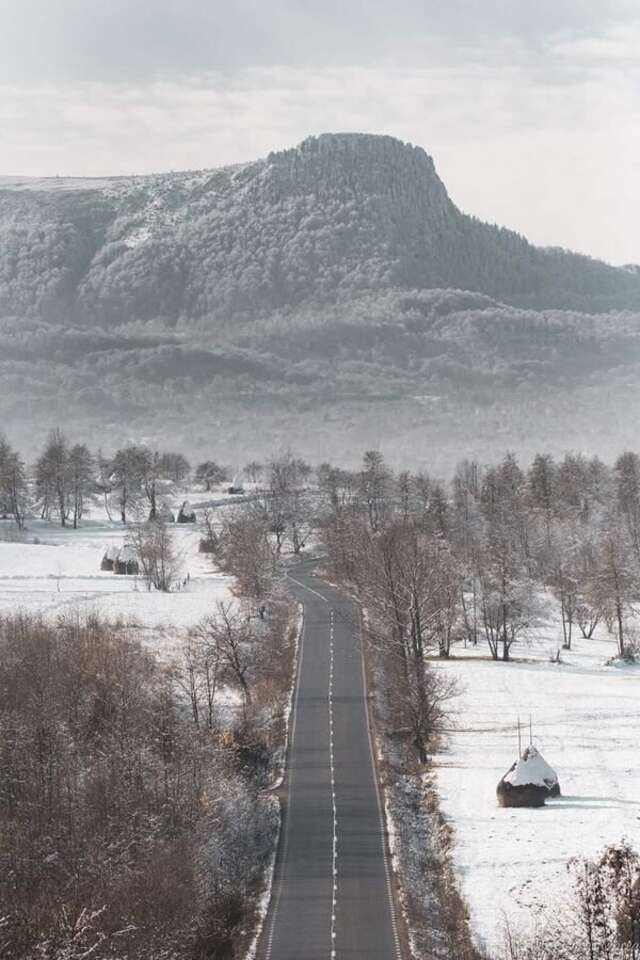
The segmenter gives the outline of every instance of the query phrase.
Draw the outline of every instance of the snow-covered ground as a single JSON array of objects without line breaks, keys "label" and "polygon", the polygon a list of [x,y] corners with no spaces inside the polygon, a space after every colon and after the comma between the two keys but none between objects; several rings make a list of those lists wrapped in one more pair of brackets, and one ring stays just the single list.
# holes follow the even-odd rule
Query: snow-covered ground
[{"label": "snow-covered ground", "polygon": [[121,576],[99,570],[101,561],[107,547],[124,545],[127,531],[120,525],[99,517],[84,521],[80,530],[64,529],[52,524],[35,521],[29,523],[28,538],[40,541],[17,543],[0,540],[0,614],[21,611],[53,616],[66,612],[96,612],[110,619],[121,619],[138,626],[145,641],[159,650],[172,647],[178,634],[192,626],[212,611],[216,601],[231,598],[232,579],[214,571],[208,556],[197,552],[201,531],[190,525],[177,525],[172,528],[181,562],[183,579],[189,578],[188,583],[171,593],[149,592],[142,577]]},{"label": "snow-covered ground", "polygon": [[[508,917],[511,928],[536,925],[543,907],[552,905],[568,891],[567,863],[573,856],[597,854],[605,845],[626,838],[640,850],[640,667],[604,665],[615,653],[615,643],[603,627],[592,641],[575,638],[573,651],[562,651],[563,664],[551,664],[548,657],[561,643],[558,621],[532,631],[530,637],[511,652],[521,661],[508,664],[491,662],[485,648],[456,652],[457,659],[439,667],[460,680],[461,693],[456,702],[455,728],[437,760],[437,784],[443,811],[455,830],[454,856],[464,895],[470,906],[472,926],[478,941],[498,954],[503,943],[504,920]],[[558,775],[563,796],[540,809],[502,809],[497,806],[496,785],[519,753],[516,726],[518,714],[527,725],[532,714],[534,743]]]}]

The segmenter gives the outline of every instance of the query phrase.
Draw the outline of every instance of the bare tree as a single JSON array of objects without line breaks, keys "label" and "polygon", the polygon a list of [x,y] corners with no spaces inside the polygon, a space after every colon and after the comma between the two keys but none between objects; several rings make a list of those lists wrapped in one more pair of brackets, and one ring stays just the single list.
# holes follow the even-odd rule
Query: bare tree
[{"label": "bare tree", "polygon": [[393,714],[394,731],[408,737],[421,763],[427,763],[429,748],[444,731],[450,712],[450,703],[459,693],[457,680],[423,661],[416,661],[410,671],[400,670],[397,661],[387,659],[385,674],[387,694]]},{"label": "bare tree", "polygon": [[0,433],[0,515],[13,517],[18,529],[23,529],[28,501],[28,490],[25,467],[18,453],[14,451],[4,436]]},{"label": "bare tree", "polygon": [[478,580],[480,587],[479,605],[481,626],[493,660],[510,661],[512,647],[525,631],[535,623],[537,612],[534,583],[519,566],[513,564],[508,549],[497,547],[499,551],[496,555],[486,553],[479,574]]},{"label": "bare tree", "polygon": [[220,551],[220,543],[219,534],[214,517],[213,511],[209,509],[205,509],[203,513],[204,535],[200,541],[200,552],[211,554],[217,556]]},{"label": "bare tree", "polygon": [[603,519],[595,582],[595,589],[601,600],[601,605],[611,610],[615,624],[619,656],[625,656],[627,649],[626,620],[639,598],[640,576],[632,536],[626,524],[618,514],[610,513]]},{"label": "bare tree", "polygon": [[217,601],[214,613],[201,622],[196,629],[195,634],[201,641],[204,653],[210,663],[215,664],[216,674],[221,680],[239,689],[243,699],[243,708],[245,713],[251,701],[251,688],[256,665],[256,638],[246,611],[242,609],[238,603],[233,601]]},{"label": "bare tree", "polygon": [[128,512],[136,507],[142,496],[142,484],[143,466],[146,455],[144,449],[138,446],[130,445],[116,451],[112,460],[110,472],[106,467],[105,472],[110,482],[112,492],[115,496],[120,513],[121,522],[126,525],[128,517]]},{"label": "bare tree", "polygon": [[162,519],[156,516],[156,519],[132,526],[127,537],[127,543],[134,555],[147,582],[149,589],[153,586],[158,591],[169,592],[178,579],[182,564],[181,560],[176,551],[174,541],[169,529]]},{"label": "bare tree", "polygon": [[74,530],[82,518],[88,500],[94,497],[96,490],[96,484],[94,474],[95,467],[94,460],[88,448],[83,443],[72,447],[69,452],[68,459],[68,466],[71,508],[70,508]]},{"label": "bare tree", "polygon": [[256,505],[248,505],[244,508],[231,510],[223,516],[217,539],[218,546],[215,553],[215,562],[237,578],[239,591],[244,595],[252,598],[262,608],[275,583],[277,568],[277,552],[272,543],[270,532],[270,520],[265,511]]},{"label": "bare tree", "polygon": [[318,489],[322,499],[323,510],[329,514],[329,522],[334,522],[348,513],[353,513],[357,505],[358,495],[358,478],[353,472],[333,466],[329,463],[322,463],[316,472]]},{"label": "bare tree", "polygon": [[256,460],[252,460],[243,467],[243,472],[250,483],[257,485],[259,482],[264,472],[264,465]]},{"label": "bare tree", "polygon": [[286,538],[289,538],[294,554],[298,554],[302,550],[311,531],[313,520],[313,511],[306,487],[312,469],[304,461],[293,457],[289,451],[267,463],[268,481],[264,499],[264,508],[269,518],[270,526],[276,542],[276,553],[279,558]]},{"label": "bare tree", "polygon": [[176,681],[189,700],[194,723],[198,726],[202,724],[212,730],[215,724],[215,700],[217,690],[220,658],[217,641],[209,634],[207,620],[189,630],[179,647],[175,673]]},{"label": "bare tree", "polygon": [[507,955],[510,960],[640,960],[640,857],[626,842],[605,848],[601,855],[593,859],[577,858],[569,862],[570,874],[573,884],[572,894],[563,911],[549,909],[543,913],[542,922],[534,936],[518,936],[517,932],[507,930]]},{"label": "bare tree", "polygon": [[156,450],[150,450],[146,448],[141,448],[140,467],[141,486],[148,503],[148,519],[153,522],[158,516],[159,487],[163,470],[162,455]]},{"label": "bare tree", "polygon": [[223,466],[211,460],[199,463],[195,470],[194,477],[195,481],[204,485],[206,492],[210,492],[214,486],[224,483],[229,479],[230,471],[228,467]]},{"label": "bare tree", "polygon": [[59,429],[55,429],[50,434],[44,451],[38,459],[35,468],[37,495],[41,503],[42,515],[44,519],[57,515],[62,526],[66,526],[71,507],[71,484],[68,441],[64,435]]},{"label": "bare tree", "polygon": [[369,450],[364,455],[362,467],[359,476],[360,494],[366,506],[368,519],[371,530],[375,532],[380,529],[384,516],[386,503],[389,493],[391,478],[390,470],[385,465],[383,456],[379,451]]},{"label": "bare tree", "polygon": [[635,453],[626,450],[617,460],[614,467],[614,476],[616,491],[617,508],[627,528],[630,540],[636,554],[640,559],[640,457]]},{"label": "bare tree", "polygon": [[449,653],[453,628],[458,615],[458,573],[446,545],[422,532],[418,524],[388,521],[382,532],[372,532],[369,516],[353,523],[350,529],[351,549],[355,551],[354,575],[361,601],[367,613],[367,633],[369,641],[383,659],[388,692],[395,709],[398,729],[408,734],[421,762],[426,762],[430,742],[440,728],[447,700],[455,693],[443,674],[438,673],[427,663],[427,654],[434,649],[445,656]]},{"label": "bare tree", "polygon": [[188,479],[191,472],[191,466],[189,462],[183,454],[169,451],[161,454],[161,471],[174,485],[183,485]]}]

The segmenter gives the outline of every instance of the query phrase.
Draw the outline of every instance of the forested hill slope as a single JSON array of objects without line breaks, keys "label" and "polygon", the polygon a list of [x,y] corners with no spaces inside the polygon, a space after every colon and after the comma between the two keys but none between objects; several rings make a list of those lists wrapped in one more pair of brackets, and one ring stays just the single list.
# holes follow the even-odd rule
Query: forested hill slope
[{"label": "forested hill slope", "polygon": [[591,312],[619,309],[640,310],[640,274],[556,249],[536,249],[519,235],[463,215],[451,201],[426,152],[386,136],[326,134],[256,162],[216,171],[98,180],[0,180],[0,317],[106,327],[136,320],[157,320],[207,331],[258,319],[277,310],[336,304],[365,294],[404,289],[455,288],[479,292],[516,306],[536,308],[568,308]]}]

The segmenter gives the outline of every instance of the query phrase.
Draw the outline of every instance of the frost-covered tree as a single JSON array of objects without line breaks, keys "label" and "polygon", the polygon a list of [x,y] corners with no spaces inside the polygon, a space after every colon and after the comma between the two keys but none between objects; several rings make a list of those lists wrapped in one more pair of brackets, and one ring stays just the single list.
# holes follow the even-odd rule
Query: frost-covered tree
[{"label": "frost-covered tree", "polygon": [[28,504],[28,489],[25,466],[19,454],[13,449],[4,436],[0,432],[0,517],[12,517],[19,529],[23,528]]},{"label": "frost-covered tree", "polygon": [[187,481],[191,471],[191,466],[188,460],[183,454],[176,452],[164,452],[162,455],[162,472],[170,482],[178,486],[183,484]]},{"label": "frost-covered tree", "polygon": [[127,538],[127,544],[138,562],[149,589],[152,587],[161,592],[170,592],[179,577],[182,565],[182,560],[177,551],[173,537],[168,527],[160,517],[131,526]]},{"label": "frost-covered tree", "polygon": [[44,450],[35,464],[36,493],[41,505],[42,517],[46,519],[57,516],[62,526],[66,526],[72,507],[72,483],[68,440],[60,429],[55,429],[50,434]]},{"label": "frost-covered tree", "polygon": [[202,652],[216,667],[217,676],[221,681],[238,690],[242,696],[245,713],[252,700],[252,687],[257,668],[258,640],[246,611],[236,602],[218,601],[212,614],[199,623],[195,633],[202,645]]},{"label": "frost-covered tree", "polygon": [[75,529],[84,514],[87,502],[94,497],[97,489],[95,473],[95,460],[85,444],[76,444],[69,450],[68,459],[68,465],[71,507],[70,514]]},{"label": "frost-covered tree", "polygon": [[111,495],[116,501],[120,514],[120,518],[123,524],[127,522],[130,511],[135,511],[142,498],[143,471],[147,455],[145,449],[139,446],[130,445],[116,451],[111,461],[109,476]]},{"label": "frost-covered tree", "polygon": [[213,487],[226,482],[229,478],[229,469],[212,460],[208,460],[198,464],[195,470],[194,477],[195,481],[204,485],[206,492],[210,492]]},{"label": "frost-covered tree", "polygon": [[626,524],[633,548],[638,558],[640,559],[640,458],[635,452],[627,451],[616,460],[614,467],[614,478],[618,511]]},{"label": "frost-covered tree", "polygon": [[364,455],[361,469],[359,473],[359,493],[366,506],[370,528],[374,532],[380,529],[382,524],[390,490],[391,474],[381,453],[375,450],[368,450]]},{"label": "frost-covered tree", "polygon": [[602,603],[615,627],[619,654],[623,657],[627,652],[628,639],[627,632],[627,619],[634,609],[634,605],[640,598],[640,568],[634,547],[633,538],[625,521],[615,512],[611,510],[603,519],[599,535],[599,545],[595,578],[595,588],[602,599]]},{"label": "frost-covered tree", "polygon": [[311,474],[311,467],[299,458],[295,458],[290,452],[286,452],[270,460],[267,465],[267,482],[264,497],[264,508],[268,516],[271,530],[275,538],[277,555],[280,555],[285,539],[289,538],[294,554],[298,554],[304,546],[311,530],[313,519],[313,508],[306,489],[308,480]]},{"label": "frost-covered tree", "polygon": [[277,549],[273,541],[270,518],[267,513],[261,506],[249,505],[243,508],[230,511],[223,516],[220,527],[216,534],[215,563],[236,577],[242,594],[255,602],[259,610],[263,609],[265,604],[275,585],[277,573]]}]

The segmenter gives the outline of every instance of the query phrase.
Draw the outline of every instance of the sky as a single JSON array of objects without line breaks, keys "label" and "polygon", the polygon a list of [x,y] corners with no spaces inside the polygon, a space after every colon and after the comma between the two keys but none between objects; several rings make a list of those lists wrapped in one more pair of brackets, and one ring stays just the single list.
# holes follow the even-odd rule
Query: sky
[{"label": "sky", "polygon": [[97,176],[207,168],[254,159],[321,132],[354,131],[390,134],[426,148],[456,205],[480,218],[516,229],[537,244],[565,246],[615,263],[640,262],[640,3],[631,0],[363,0],[75,0],[0,0],[0,176]]}]

